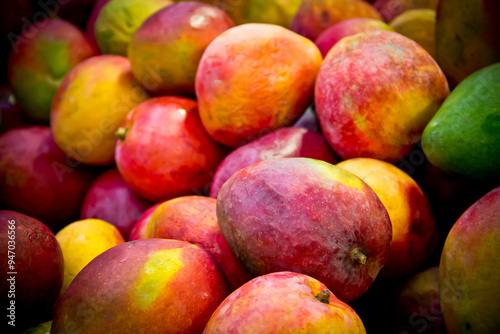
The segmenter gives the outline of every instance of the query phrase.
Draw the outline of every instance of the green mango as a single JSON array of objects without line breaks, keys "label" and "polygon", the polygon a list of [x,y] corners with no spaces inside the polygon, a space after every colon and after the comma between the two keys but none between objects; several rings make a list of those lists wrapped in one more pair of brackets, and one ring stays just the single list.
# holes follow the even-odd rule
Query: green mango
[{"label": "green mango", "polygon": [[454,89],[428,124],[425,129],[422,136],[422,145],[424,153],[431,163],[444,171],[454,174],[462,175],[473,179],[482,180],[500,179],[500,62],[484,68],[474,73],[465,79]]},{"label": "green mango", "polygon": [[493,63],[500,62],[500,0],[441,0],[438,5],[436,19],[435,35],[436,47],[436,59],[452,86],[456,86],[461,81],[474,72]]}]

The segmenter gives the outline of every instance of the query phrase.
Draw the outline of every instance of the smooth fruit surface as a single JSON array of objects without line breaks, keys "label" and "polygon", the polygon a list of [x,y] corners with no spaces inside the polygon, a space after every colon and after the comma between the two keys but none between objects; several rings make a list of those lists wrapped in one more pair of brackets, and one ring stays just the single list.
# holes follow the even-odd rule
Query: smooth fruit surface
[{"label": "smooth fruit surface", "polygon": [[343,38],[360,33],[379,30],[383,30],[394,31],[391,27],[385,23],[379,20],[371,18],[354,18],[350,19],[344,20],[333,25],[324,31],[315,39],[315,43],[321,52],[323,57],[325,57],[330,49],[339,41]]},{"label": "smooth fruit surface", "polygon": [[151,201],[157,202],[188,194],[201,190],[210,183],[213,173],[223,158],[224,154],[220,146],[211,139],[199,119],[197,102],[191,99],[171,96],[166,96],[151,99],[139,105],[128,114],[118,133],[118,139],[115,156],[118,169],[125,180],[134,192]]},{"label": "smooth fruit surface", "polygon": [[62,150],[56,145],[49,127],[39,126],[31,126],[10,130],[0,136],[0,200],[10,209],[24,213],[40,220],[54,231],[77,217],[86,192],[94,177],[92,173],[85,167],[68,158]]},{"label": "smooth fruit surface", "polygon": [[431,163],[444,171],[454,174],[463,175],[469,178],[479,180],[500,179],[498,172],[500,168],[500,110],[500,96],[498,92],[500,88],[500,63],[487,67],[474,73],[459,84],[452,92],[426,127],[422,136],[422,147],[425,155]]},{"label": "smooth fruit surface", "polygon": [[387,209],[392,225],[392,239],[389,257],[379,275],[381,278],[392,279],[402,277],[411,273],[423,266],[435,250],[437,241],[437,229],[429,201],[417,182],[404,172],[393,165],[379,160],[367,158],[357,158],[341,161],[337,166],[350,172],[359,177],[372,188]]},{"label": "smooth fruit surface", "polygon": [[157,238],[172,239],[190,242],[208,251],[213,258],[218,262],[228,280],[231,290],[233,290],[245,283],[253,277],[237,258],[230,248],[220,231],[217,220],[216,211],[216,199],[200,196],[184,196],[167,201],[163,203],[155,210],[150,219],[146,233],[146,238]]},{"label": "smooth fruit surface", "polygon": [[57,298],[63,282],[63,256],[60,245],[48,227],[38,220],[18,212],[6,210],[0,210],[0,254],[4,260],[0,263],[1,274],[0,291],[2,291],[1,301],[5,309],[3,329],[8,328],[12,330],[12,326],[6,323],[11,322],[21,329],[49,320],[52,316],[51,309]]},{"label": "smooth fruit surface", "polygon": [[[261,276],[254,279],[241,287],[224,300],[213,314],[204,331],[205,334],[220,333],[234,334],[241,333],[259,333],[263,334],[286,333],[343,333],[362,334],[366,332],[361,320],[352,308],[334,296],[323,283],[306,275],[290,272],[278,272]],[[282,301],[285,296],[286,302]]]},{"label": "smooth fruit surface", "polygon": [[85,219],[94,218],[103,220],[117,227],[125,240],[127,240],[136,222],[147,208],[152,204],[137,195],[136,195],[123,179],[115,167],[99,175],[94,181],[87,192],[81,208],[80,219]]},{"label": "smooth fruit surface", "polygon": [[61,291],[61,296],[65,292],[70,284],[78,273],[95,257],[108,249],[125,242],[119,231],[116,227],[104,221],[97,219],[86,219],[71,223],[59,231],[55,236],[61,247],[64,258],[64,279]]},{"label": "smooth fruit surface", "polygon": [[436,11],[431,9],[415,9],[411,10],[408,10],[395,17],[389,24],[395,31],[413,40],[423,47],[434,59],[436,58],[435,45],[435,35],[436,15]]},{"label": "smooth fruit surface", "polygon": [[439,268],[435,266],[420,272],[412,276],[403,282],[398,288],[395,296],[396,300],[394,311],[394,331],[398,333],[404,332],[411,333],[419,333],[426,332],[438,334],[446,334],[439,296]]},{"label": "smooth fruit surface", "polygon": [[460,333],[497,333],[500,329],[500,309],[496,306],[500,297],[500,288],[497,283],[500,276],[500,263],[492,260],[500,250],[500,245],[498,241],[500,237],[500,187],[497,187],[472,205],[456,222],[447,236],[443,249],[439,266],[440,303],[447,331],[451,334]]},{"label": "smooth fruit surface", "polygon": [[146,237],[147,228],[152,215],[155,210],[161,203],[158,203],[148,208],[139,218],[136,222],[130,233],[128,240],[130,241],[142,239],[145,239]]},{"label": "smooth fruit surface", "polygon": [[142,24],[133,36],[129,46],[128,53],[134,75],[148,91],[156,95],[181,94],[191,96],[195,94],[195,78],[201,57],[208,45],[221,33],[234,26],[233,22],[225,12],[210,4],[204,4],[192,1],[173,4],[155,13]]},{"label": "smooth fruit surface", "polygon": [[175,240],[155,239],[146,239],[124,243],[105,252],[99,256],[81,271],[58,304],[53,321],[51,333],[55,334],[79,331],[86,333],[150,333],[154,334],[167,333],[201,333],[212,313],[229,293],[225,277],[213,258],[205,250],[189,243]]},{"label": "smooth fruit surface", "polygon": [[447,76],[451,85],[455,86],[467,77],[478,70],[492,64],[500,62],[500,40],[497,35],[500,28],[500,2],[493,0],[478,0],[474,1],[464,0],[441,0],[437,9],[435,33],[436,39],[436,59]]},{"label": "smooth fruit surface", "polygon": [[70,22],[60,19],[51,19],[37,22],[20,35],[9,56],[8,73],[9,83],[25,116],[34,122],[48,124],[52,102],[57,90],[66,74],[79,63],[97,53],[83,32],[76,26]]},{"label": "smooth fruit surface", "polygon": [[100,11],[95,22],[94,31],[96,41],[102,54],[112,54],[116,55],[127,56],[127,49],[133,35],[136,31],[147,18],[162,8],[170,5],[174,2],[170,0],[112,0],[105,4]]},{"label": "smooth fruit surface", "polygon": [[381,20],[381,16],[375,8],[364,0],[304,0],[299,8],[290,25],[290,29],[307,38],[314,40],[325,30],[337,23],[348,19],[361,17],[370,18]]}]

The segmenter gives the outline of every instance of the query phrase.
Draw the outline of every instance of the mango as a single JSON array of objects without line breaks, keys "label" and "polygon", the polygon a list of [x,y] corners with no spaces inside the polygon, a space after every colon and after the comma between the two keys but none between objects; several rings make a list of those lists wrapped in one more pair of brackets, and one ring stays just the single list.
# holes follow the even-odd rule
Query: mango
[{"label": "mango", "polygon": [[226,13],[214,6],[195,2],[180,2],[167,7],[160,10],[147,19],[134,34],[128,48],[128,54],[134,75],[149,92],[156,95],[179,94],[191,96],[195,94],[194,87],[196,74],[201,57],[208,45],[219,35],[226,30],[234,26],[233,22]]},{"label": "mango", "polygon": [[25,116],[33,122],[40,124],[49,124],[51,104],[58,88],[66,74],[78,64],[84,60],[95,55],[96,51],[82,31],[72,23],[61,19],[51,19],[37,22],[24,31],[19,37],[10,52],[8,64],[8,77],[9,83]]},{"label": "mango", "polygon": [[212,41],[203,54],[197,71],[195,88],[199,104],[201,121],[211,136],[218,142],[228,146],[234,147],[251,140],[267,132],[292,124],[303,114],[313,98],[314,82],[320,67],[322,58],[319,51],[313,42],[291,31],[279,26],[268,24],[245,24],[227,30]]},{"label": "mango", "polygon": [[319,120],[325,137],[336,153],[342,158],[369,157],[393,163],[410,153],[414,145],[418,142],[425,127],[449,94],[449,86],[443,73],[434,59],[417,43],[406,37],[394,32],[381,30],[364,33],[344,38],[330,50],[322,65],[316,81],[315,92],[315,102]]},{"label": "mango", "polygon": [[97,43],[102,54],[111,54],[127,56],[127,49],[132,37],[135,32],[147,18],[162,8],[170,5],[174,2],[170,0],[112,0],[105,4],[100,11],[96,20],[94,30]]},{"label": "mango", "polygon": [[107,165],[113,163],[116,142],[115,133],[125,118],[128,112],[136,105],[149,97],[145,91],[132,74],[129,60],[123,56],[105,55],[100,55],[88,59],[77,66],[65,77],[56,94],[51,110],[51,129],[57,144],[70,158],[90,165]]},{"label": "mango", "polygon": [[426,127],[422,136],[422,145],[424,153],[431,163],[446,172],[465,176],[469,178],[480,180],[499,179],[500,161],[500,63],[496,63],[476,72],[460,83],[452,92]]},{"label": "mango", "polygon": [[451,86],[455,86],[474,72],[491,64],[500,62],[500,40],[498,36],[500,29],[500,2],[496,0],[441,0],[437,9],[436,26],[436,59],[450,81]]},{"label": "mango", "polygon": [[413,40],[423,47],[433,58],[436,58],[435,47],[435,35],[436,11],[431,9],[415,9],[411,10],[408,10],[397,16],[389,23],[390,27],[395,31]]},{"label": "mango", "polygon": [[367,291],[388,259],[392,234],[391,223],[386,209],[374,191],[358,177],[340,168],[323,161],[307,158],[283,158],[272,160],[266,160],[242,169],[231,176],[221,188],[217,200],[217,218],[222,234],[237,257],[257,276],[279,271],[292,271],[312,276],[324,283],[335,296],[346,303],[357,298]]},{"label": "mango", "polygon": [[98,255],[110,248],[125,242],[117,228],[107,222],[97,219],[86,219],[71,223],[59,231],[55,236],[61,247],[64,260],[64,279],[61,291],[62,296],[75,277],[86,265]]},{"label": "mango", "polygon": [[201,334],[211,315],[229,293],[226,279],[216,262],[206,251],[197,246],[183,241],[160,239],[146,239],[128,242],[112,248],[97,257],[79,273],[64,295],[60,300],[56,309],[51,330],[51,334],[82,333],[102,334],[115,333],[140,334],[144,333],[157,334],[169,334],[186,333]]},{"label": "mango", "polygon": [[500,263],[494,260],[500,249],[500,188],[497,187],[482,197],[464,212],[451,229],[445,241],[439,265],[439,277],[440,303],[447,332],[451,334],[463,333],[486,334],[500,332],[500,309],[497,305],[500,298],[500,287],[498,283],[500,275]]},{"label": "mango", "polygon": [[313,41],[324,31],[335,24],[344,20],[362,17],[380,20],[382,19],[378,11],[370,4],[362,0],[304,0],[299,8],[290,25],[291,30]]}]

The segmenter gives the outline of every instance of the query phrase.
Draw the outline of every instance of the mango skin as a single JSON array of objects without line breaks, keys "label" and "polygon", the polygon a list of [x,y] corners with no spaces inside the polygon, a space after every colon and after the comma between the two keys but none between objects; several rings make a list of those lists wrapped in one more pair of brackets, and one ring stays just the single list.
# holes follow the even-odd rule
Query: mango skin
[{"label": "mango skin", "polygon": [[325,137],[333,149],[342,158],[369,157],[392,163],[409,154],[414,144],[419,140],[424,128],[449,94],[449,86],[443,73],[433,58],[417,43],[397,33],[388,31],[373,31],[344,38],[331,49],[322,65],[316,81],[315,94],[315,102],[319,120]]},{"label": "mango skin", "polygon": [[436,10],[439,0],[377,0],[373,2],[373,6],[379,11],[383,18],[385,22],[389,22],[399,15],[407,11],[415,9],[427,9]]},{"label": "mango skin", "polygon": [[195,92],[195,78],[201,57],[208,45],[221,33],[234,26],[233,22],[226,13],[214,6],[195,2],[181,2],[169,6],[160,10],[148,18],[137,30],[133,36],[128,48],[128,54],[134,75],[148,91],[155,95],[163,95],[178,94],[192,96]]},{"label": "mango skin", "polygon": [[153,214],[156,209],[161,203],[158,203],[148,208],[139,218],[136,222],[131,231],[128,240],[130,241],[142,239],[146,239],[147,228],[150,220]]},{"label": "mango skin", "polygon": [[309,40],[282,27],[268,24],[245,24],[230,29],[220,35],[208,46],[201,59],[196,78],[196,94],[198,99],[201,119],[209,134],[218,142],[228,146],[234,147],[254,139],[266,132],[292,124],[303,114],[313,98],[314,81],[321,65],[322,57],[316,46]]},{"label": "mango skin", "polygon": [[4,133],[0,136],[0,200],[7,208],[24,213],[42,221],[50,228],[55,231],[78,217],[80,209],[86,193],[94,178],[93,173],[85,166],[74,164],[57,145],[52,135],[50,128],[45,126],[31,126],[13,129]]},{"label": "mango skin", "polygon": [[[362,295],[369,287],[388,258],[392,234],[391,224],[387,211],[378,197],[369,186],[353,174],[323,161],[306,158],[285,158],[263,161],[238,171],[222,186],[217,199],[217,217],[222,234],[235,254],[256,276],[278,271],[294,271],[315,277],[322,282],[342,301],[348,302]],[[365,258],[365,262],[355,258],[361,252]]]},{"label": "mango skin", "polygon": [[96,41],[102,54],[111,54],[127,56],[127,48],[133,35],[136,31],[147,18],[162,8],[170,5],[174,2],[170,0],[111,0],[102,7],[95,22],[94,30]]},{"label": "mango skin", "polygon": [[[238,289],[225,299],[213,314],[203,334],[222,333],[232,334],[247,333],[273,334],[278,333],[339,333],[366,334],[365,329],[361,320],[352,308],[335,297],[323,283],[309,276],[297,273],[285,271],[264,275],[254,279]],[[328,291],[328,298],[322,302],[317,297],[321,291]]]},{"label": "mango skin", "polygon": [[324,31],[316,38],[314,42],[318,47],[321,52],[323,57],[325,57],[330,49],[339,41],[345,37],[354,35],[360,33],[379,30],[383,30],[394,31],[391,27],[385,23],[379,20],[370,18],[353,18],[338,22]]},{"label": "mango skin", "polygon": [[96,178],[89,188],[86,194],[81,208],[80,219],[85,219],[94,218],[103,220],[115,226],[120,232],[125,240],[127,240],[136,222],[147,208],[152,204],[135,194],[125,181],[121,176],[115,167],[103,173]]},{"label": "mango skin", "polygon": [[[10,301],[15,300],[15,319],[16,329],[21,329],[52,319],[52,307],[56,301],[63,282],[64,263],[61,248],[54,235],[48,227],[40,221],[24,214],[8,210],[0,210],[0,254],[4,260],[0,264],[1,273],[0,290],[2,294],[0,298],[1,305],[6,308],[10,306]],[[16,272],[15,279],[15,298],[7,298],[10,290],[10,282],[6,280],[11,277],[7,272]],[[5,333],[12,333],[12,326],[7,325],[7,321],[13,320],[6,317],[5,322],[1,325]],[[15,249],[8,249],[11,240],[15,240]],[[9,266],[8,260],[14,260],[14,271]],[[15,225],[15,230],[9,227]],[[8,222],[15,221],[14,225]],[[11,312],[6,311],[6,316]]]},{"label": "mango skin", "polygon": [[434,59],[436,59],[435,44],[435,35],[436,11],[431,9],[411,9],[413,10],[408,10],[395,17],[389,24],[393,30],[413,40],[423,47]]},{"label": "mango skin", "polygon": [[[297,11],[302,1],[303,0],[215,0],[200,0],[199,2],[207,3],[216,6],[227,13],[234,21],[236,25],[239,25],[249,23],[265,23],[283,26],[283,27],[288,28],[293,17]],[[176,0],[179,1],[191,1],[189,0]]]},{"label": "mango skin", "polygon": [[500,251],[500,193],[499,186],[485,195],[464,212],[451,229],[446,239],[440,260],[439,269],[440,302],[447,331],[451,334],[462,333],[475,333],[479,334],[496,333],[500,331],[500,310],[497,306],[500,299],[500,287],[497,282],[500,275],[500,263],[493,260]]},{"label": "mango skin", "polygon": [[344,20],[361,17],[383,20],[378,11],[370,4],[363,0],[304,0],[299,8],[290,25],[291,30],[313,41],[324,31],[335,24]]},{"label": "mango skin", "polygon": [[51,129],[57,144],[70,158],[91,165],[108,165],[113,163],[116,143],[115,133],[125,118],[128,112],[135,106],[149,97],[143,88],[133,76],[128,58],[111,55],[101,55],[90,58],[76,66],[64,79],[57,92],[51,108]]},{"label": "mango skin", "polygon": [[499,108],[500,102],[500,62],[476,72],[460,83],[452,92],[426,127],[422,136],[422,145],[424,153],[431,163],[446,172],[460,175],[473,179],[480,180],[499,179],[500,159],[500,112]]},{"label": "mango skin", "polygon": [[26,330],[21,333],[23,334],[50,334],[51,324],[52,326],[52,321],[46,321],[34,327],[29,328]]},{"label": "mango skin", "polygon": [[199,246],[208,251],[213,258],[217,261],[224,273],[229,283],[231,290],[234,290],[251,279],[253,277],[233,253],[220,231],[217,220],[216,211],[216,199],[202,196],[185,196],[166,201],[161,204],[153,213],[148,224],[146,234],[146,238],[154,238],[173,239],[182,241],[186,241]]},{"label": "mango skin", "polygon": [[113,248],[99,256],[81,271],[60,301],[56,309],[51,330],[51,334],[74,333],[149,333],[153,334],[168,333],[201,333],[213,312],[229,293],[225,277],[215,261],[207,252],[197,246],[181,241],[161,239],[146,239],[128,242]]},{"label": "mango skin", "polygon": [[439,268],[435,266],[418,273],[405,280],[398,288],[396,292],[396,301],[394,317],[394,333],[406,333],[417,334],[421,333],[446,334],[446,330],[439,299]]},{"label": "mango skin", "polygon": [[33,122],[40,124],[49,124],[51,104],[58,88],[66,74],[79,63],[86,59],[95,55],[96,51],[82,31],[72,23],[61,19],[49,19],[36,23],[22,33],[10,53],[8,63],[8,77],[9,83],[25,116]]},{"label": "mango skin", "polygon": [[237,171],[256,163],[265,160],[289,157],[306,157],[325,161],[332,164],[336,163],[338,159],[329,146],[324,137],[319,134],[301,127],[289,127],[274,131],[238,148],[229,154],[219,165],[212,180],[210,191],[210,196],[216,198],[222,185]]},{"label": "mango skin", "polygon": [[436,249],[438,238],[437,229],[429,201],[417,182],[404,172],[395,166],[386,162],[369,158],[355,158],[342,161],[336,165],[359,177],[371,187],[381,200],[388,212],[392,225],[392,238],[391,247],[388,260],[378,275],[378,279],[393,280],[412,273],[423,266],[430,258]]},{"label": "mango skin", "polygon": [[77,274],[91,261],[98,255],[111,248],[124,242],[124,240],[117,228],[109,223],[99,219],[84,219],[69,224],[59,231],[55,236],[61,247],[64,258],[64,278],[63,285],[61,289],[61,295],[63,295]]},{"label": "mango skin", "polygon": [[497,35],[500,30],[500,3],[496,0],[441,0],[437,9],[436,24],[436,59],[448,78],[451,86],[455,86],[467,77],[478,70],[492,64],[500,62],[500,40]]},{"label": "mango skin", "polygon": [[153,98],[140,104],[129,113],[122,125],[125,135],[118,140],[115,154],[117,166],[122,176],[134,192],[142,197],[154,202],[158,202],[203,190],[210,183],[213,173],[225,155],[219,145],[212,140],[205,130],[199,118],[197,103],[193,99],[171,96]]}]

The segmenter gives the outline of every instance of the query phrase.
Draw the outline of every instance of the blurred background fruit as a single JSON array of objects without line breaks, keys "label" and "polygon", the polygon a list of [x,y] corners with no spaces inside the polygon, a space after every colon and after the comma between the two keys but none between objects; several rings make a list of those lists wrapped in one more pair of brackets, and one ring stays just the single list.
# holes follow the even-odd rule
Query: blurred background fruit
[{"label": "blurred background fruit", "polygon": [[303,0],[299,8],[290,25],[291,30],[313,41],[324,31],[335,24],[348,19],[361,17],[370,18],[381,20],[381,16],[377,10],[367,2],[360,0]]},{"label": "blurred background fruit", "polygon": [[304,157],[322,160],[333,164],[339,160],[329,146],[323,137],[319,134],[301,127],[289,127],[276,130],[234,150],[219,164],[211,183],[210,196],[216,198],[221,187],[234,173],[246,167],[264,160],[276,159],[290,157]]},{"label": "blurred background fruit", "polygon": [[94,177],[91,171],[73,160],[69,159],[61,149],[56,145],[49,127],[39,126],[29,126],[31,127],[16,128],[0,135],[0,200],[7,208],[27,214],[42,221],[55,232],[66,224],[77,218],[86,192]]},{"label": "blurred background fruit", "polygon": [[351,19],[343,20],[333,25],[324,31],[313,41],[321,52],[323,57],[325,57],[329,50],[339,41],[343,38],[360,33],[379,30],[384,30],[393,31],[393,29],[388,25],[380,20],[368,18],[353,18]]},{"label": "blurred background fruit", "polygon": [[497,35],[500,30],[500,2],[493,0],[479,0],[475,1],[463,0],[441,0],[437,9],[436,26],[436,59],[453,87],[477,70],[492,64],[500,62],[500,40]]},{"label": "blurred background fruit", "polygon": [[121,176],[116,168],[112,168],[98,176],[91,185],[86,194],[81,208],[80,219],[85,219],[94,218],[103,220],[115,226],[120,232],[125,240],[127,240],[136,222],[147,208],[152,204],[136,195]]},{"label": "blurred background fruit", "polygon": [[147,90],[156,95],[169,94],[181,94],[193,96],[195,92],[194,87],[196,74],[200,60],[205,49],[216,37],[226,30],[234,26],[233,21],[221,10],[214,6],[195,2],[183,2],[172,5],[157,12],[144,22],[134,35],[129,46],[128,52],[133,72],[136,77]]},{"label": "blurred background fruit", "polygon": [[400,14],[390,21],[389,25],[397,32],[413,40],[423,47],[433,58],[436,58],[435,47],[435,35],[436,11],[431,9],[415,9],[411,10],[408,10]]},{"label": "blurred background fruit", "polygon": [[127,56],[127,49],[131,39],[136,30],[142,25],[144,21],[159,10],[172,4],[172,0],[112,0],[103,5],[97,17],[94,27],[94,32],[96,41],[102,54],[112,54],[116,55]]},{"label": "blurred background fruit", "polygon": [[21,33],[10,53],[8,65],[8,79],[21,110],[27,118],[36,123],[48,124],[49,120],[52,101],[58,88],[66,74],[79,63],[95,54],[95,50],[81,30],[70,22],[59,19],[51,19],[37,22]]}]

